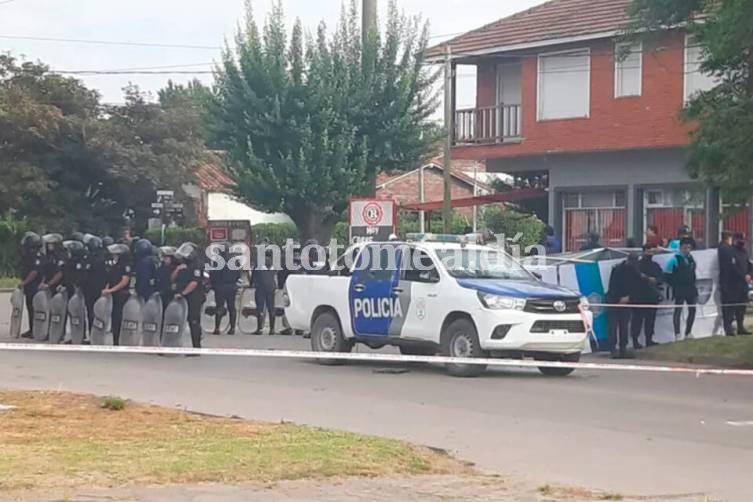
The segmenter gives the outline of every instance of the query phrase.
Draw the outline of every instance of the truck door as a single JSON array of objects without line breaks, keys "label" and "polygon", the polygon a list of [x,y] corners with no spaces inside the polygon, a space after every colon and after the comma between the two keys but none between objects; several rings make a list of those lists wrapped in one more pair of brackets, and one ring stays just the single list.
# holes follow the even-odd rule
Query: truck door
[{"label": "truck door", "polygon": [[402,257],[402,250],[399,244],[385,243],[367,245],[361,253],[356,264],[349,286],[349,301],[353,330],[356,336],[383,337],[389,336],[390,326],[394,319],[403,317],[401,306],[397,296],[399,287],[400,265]]}]

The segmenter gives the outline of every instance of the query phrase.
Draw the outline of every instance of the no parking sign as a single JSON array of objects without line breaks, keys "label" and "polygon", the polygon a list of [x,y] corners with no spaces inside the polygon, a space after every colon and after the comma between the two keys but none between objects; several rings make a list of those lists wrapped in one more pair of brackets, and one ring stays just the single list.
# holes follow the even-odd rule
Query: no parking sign
[{"label": "no parking sign", "polygon": [[349,206],[350,243],[365,241],[389,241],[389,236],[395,232],[397,206],[395,202],[391,200],[367,199],[351,199]]}]

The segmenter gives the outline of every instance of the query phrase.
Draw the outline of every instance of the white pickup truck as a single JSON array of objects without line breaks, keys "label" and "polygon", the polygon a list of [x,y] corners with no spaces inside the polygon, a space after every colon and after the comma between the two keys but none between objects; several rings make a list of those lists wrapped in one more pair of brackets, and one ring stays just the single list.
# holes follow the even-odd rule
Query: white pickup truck
[{"label": "white pickup truck", "polygon": [[[424,235],[415,241],[364,244],[349,249],[337,263],[342,266],[346,256],[356,256],[352,264],[328,275],[294,275],[288,278],[284,295],[286,317],[292,329],[310,332],[312,349],[318,352],[350,352],[356,342],[376,349],[389,345],[397,346],[404,355],[441,355],[470,358],[493,357],[522,357],[545,361],[577,362],[588,340],[587,327],[592,322],[587,300],[567,289],[543,283],[507,254],[489,247],[465,244],[461,239]],[[454,376],[476,376],[486,369],[480,365],[448,365],[448,371]],[[565,376],[573,371],[566,368],[540,367],[545,375]],[[332,364],[336,361],[322,359],[323,364]]]}]

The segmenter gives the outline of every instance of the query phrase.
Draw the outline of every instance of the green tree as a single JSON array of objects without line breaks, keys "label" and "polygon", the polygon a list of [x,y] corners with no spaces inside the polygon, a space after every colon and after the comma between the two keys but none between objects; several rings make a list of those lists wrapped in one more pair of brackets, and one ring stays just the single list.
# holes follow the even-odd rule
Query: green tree
[{"label": "green tree", "polygon": [[52,230],[66,232],[75,229],[100,232],[112,231],[123,224],[123,213],[130,208],[136,210],[138,221],[143,224],[148,216],[155,187],[179,188],[189,170],[204,154],[204,143],[196,117],[179,110],[148,102],[136,88],[127,88],[125,106],[105,106],[100,103],[98,94],[84,86],[80,81],[51,73],[44,64],[20,61],[9,55],[0,55],[0,214],[13,209],[19,217],[27,219],[40,231]]},{"label": "green tree", "polygon": [[729,202],[743,202],[753,196],[753,128],[753,9],[753,0],[634,0],[628,9],[632,19],[630,37],[651,37],[666,30],[666,26],[675,27],[682,26],[692,37],[693,42],[702,48],[705,58],[701,70],[715,76],[719,83],[714,89],[697,95],[686,106],[683,116],[688,120],[697,122],[698,126],[693,133],[688,165],[690,174],[711,186],[720,186]]},{"label": "green tree", "polygon": [[210,131],[217,147],[227,151],[237,165],[239,182],[238,196],[250,204],[266,211],[284,211],[292,217],[303,240],[313,237],[326,240],[346,209],[348,197],[371,192],[370,181],[380,169],[393,170],[411,168],[430,152],[438,132],[428,119],[438,103],[432,86],[434,79],[423,64],[423,53],[427,43],[428,28],[419,29],[420,20],[405,18],[392,3],[384,39],[374,32],[362,57],[361,40],[356,4],[352,1],[349,12],[344,10],[335,33],[329,36],[325,24],[320,24],[315,37],[305,36],[300,20],[295,22],[289,38],[281,5],[277,2],[260,32],[248,3],[245,27],[237,34],[234,50],[227,49],[217,72],[216,92],[211,108]]}]

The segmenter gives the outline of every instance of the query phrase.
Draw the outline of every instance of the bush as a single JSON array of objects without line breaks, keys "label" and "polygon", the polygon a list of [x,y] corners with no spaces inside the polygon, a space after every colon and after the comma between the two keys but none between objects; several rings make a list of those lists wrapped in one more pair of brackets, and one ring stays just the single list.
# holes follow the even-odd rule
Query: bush
[{"label": "bush", "polygon": [[298,239],[298,231],[296,225],[289,223],[284,223],[280,224],[260,224],[252,227],[252,232],[253,240],[256,244],[265,238],[269,239],[270,243],[282,246],[290,239],[294,240]]},{"label": "bush", "polygon": [[110,396],[103,399],[100,406],[104,409],[112,411],[121,411],[125,409],[127,401],[118,397]]},{"label": "bush", "polygon": [[21,262],[20,258],[20,242],[24,233],[28,231],[30,226],[25,220],[18,220],[9,215],[0,218],[0,277],[16,277],[20,275]]},{"label": "bush", "polygon": [[521,246],[522,251],[531,246],[538,244],[543,235],[546,225],[534,215],[523,213],[510,209],[505,209],[495,206],[487,209],[483,216],[484,226],[493,231],[496,235],[504,234],[506,238],[513,238],[519,233],[523,235],[516,243]]},{"label": "bush", "polygon": [[170,246],[177,247],[186,242],[192,242],[200,246],[205,246],[207,238],[206,231],[201,228],[170,227],[166,229],[165,236],[165,242],[161,243],[161,229],[148,229],[144,237],[150,240],[154,244],[160,246]]}]

